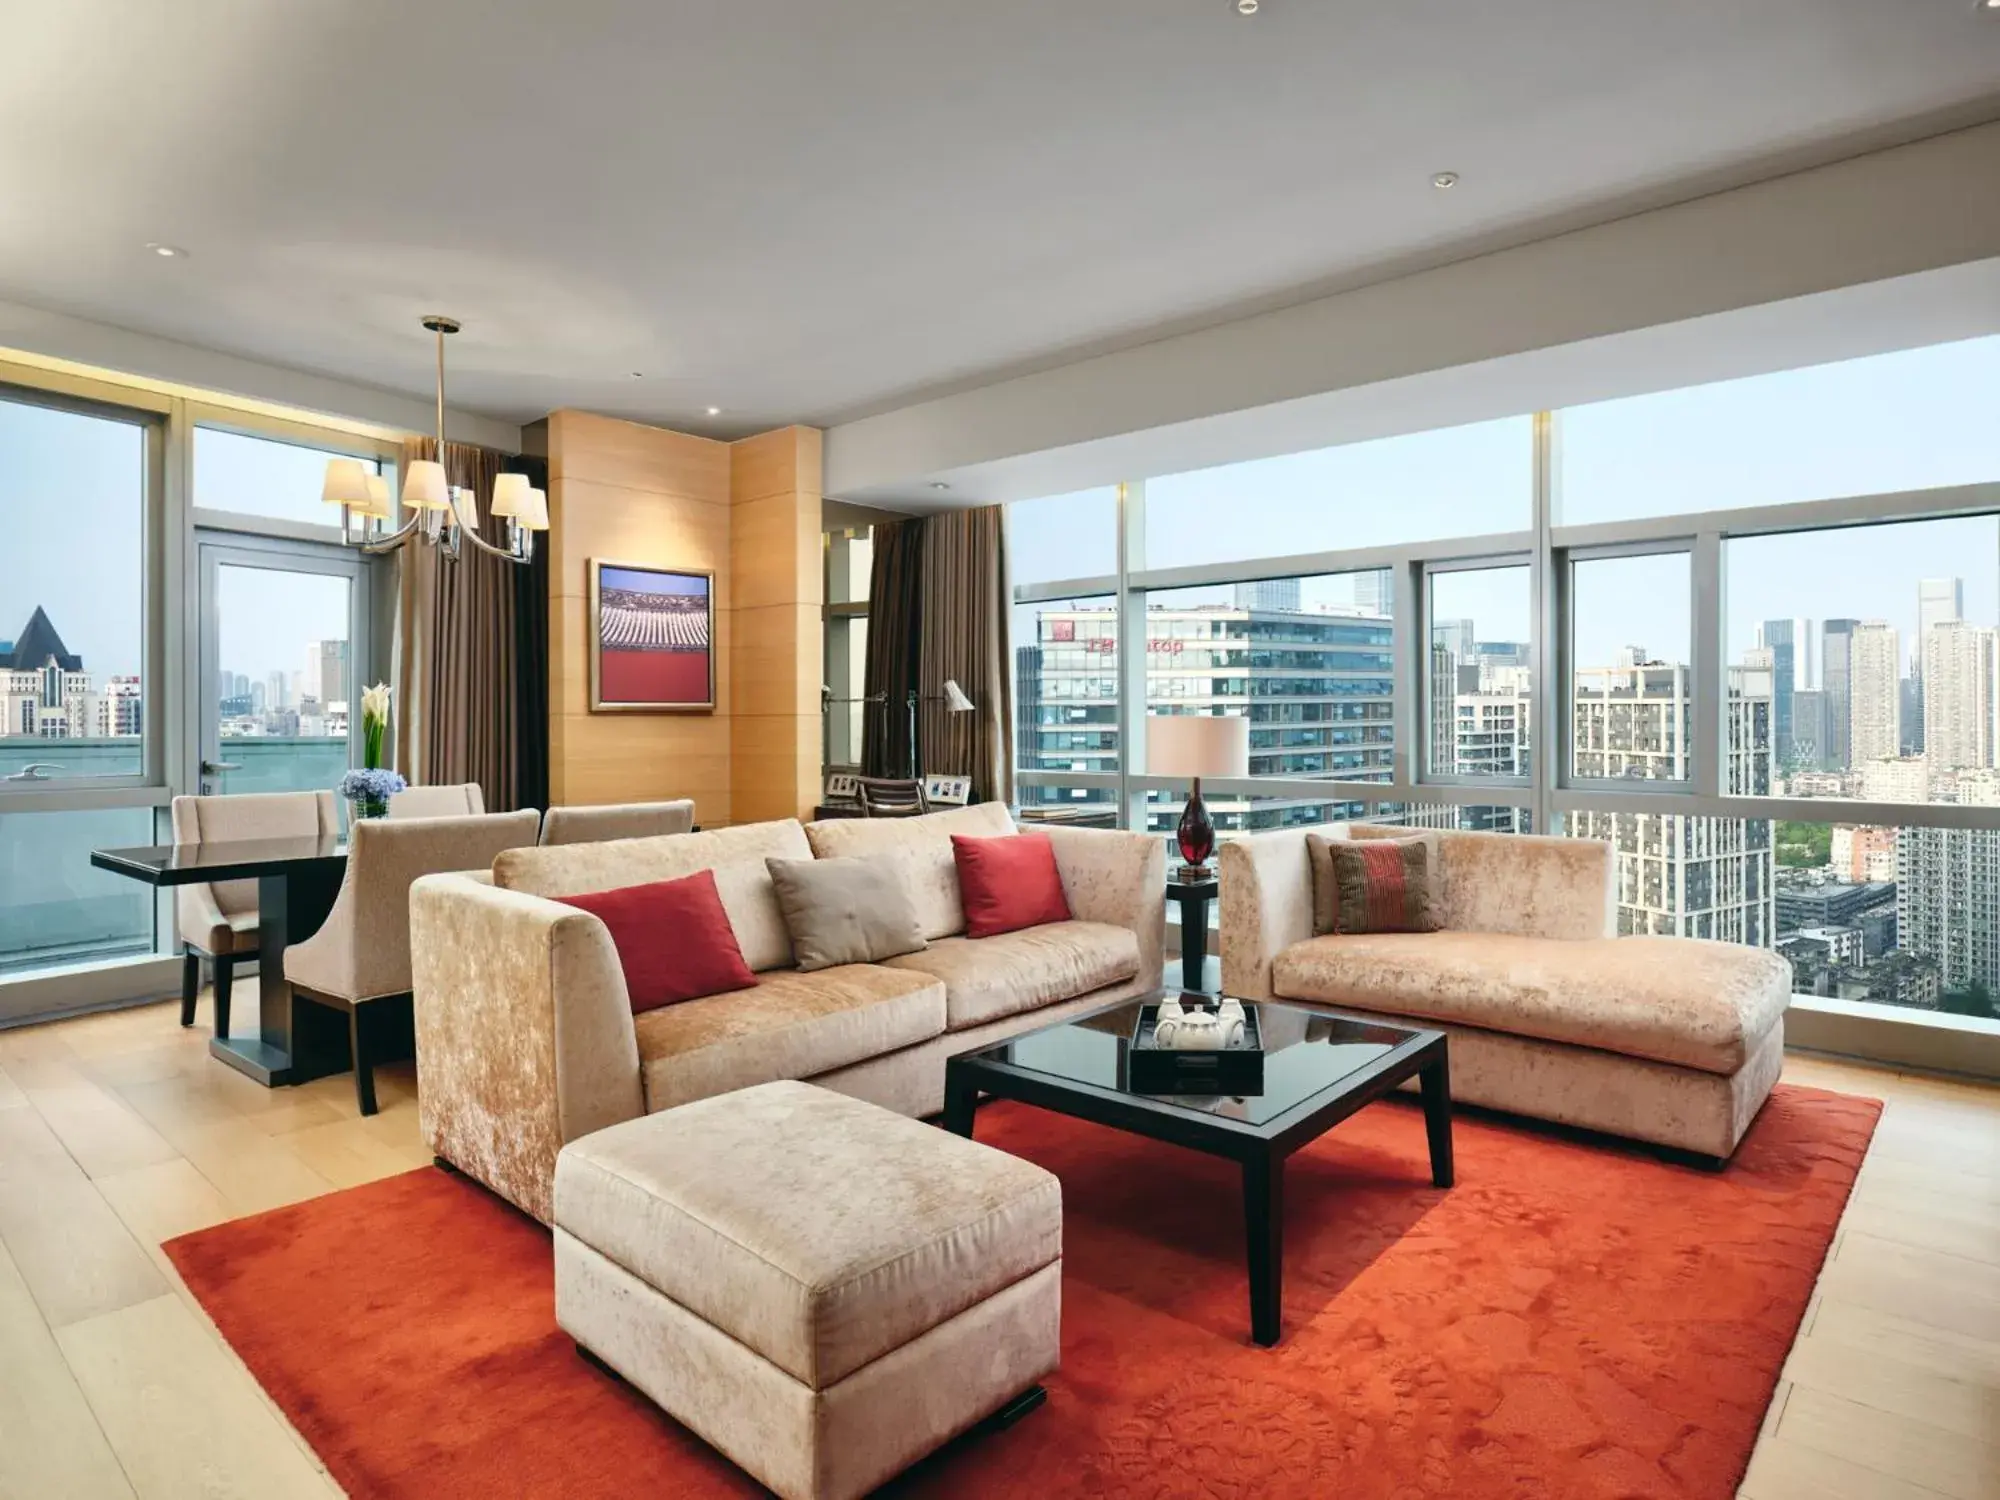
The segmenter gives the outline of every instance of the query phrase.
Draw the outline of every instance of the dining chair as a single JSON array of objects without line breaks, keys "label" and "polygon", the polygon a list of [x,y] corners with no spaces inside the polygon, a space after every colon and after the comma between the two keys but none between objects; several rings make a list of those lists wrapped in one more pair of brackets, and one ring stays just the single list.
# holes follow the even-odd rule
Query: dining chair
[{"label": "dining chair", "polygon": [[458,817],[484,814],[486,810],[481,786],[476,783],[413,787],[390,795],[387,815],[391,818],[411,818]]},{"label": "dining chair", "polygon": [[549,808],[544,815],[540,838],[541,845],[558,845],[686,833],[694,829],[695,803],[690,799],[662,802]]},{"label": "dining chair", "polygon": [[878,778],[857,777],[857,790],[864,816],[874,818],[918,816],[930,811],[921,782],[906,778]]},{"label": "dining chair", "polygon": [[360,1114],[377,1113],[372,1066],[384,1055],[385,1030],[395,1024],[403,1035],[414,1035],[410,1009],[411,969],[408,910],[410,885],[423,874],[489,870],[501,851],[534,844],[541,812],[526,809],[511,813],[454,817],[363,819],[351,828],[344,878],[329,915],[317,933],[285,951],[285,973],[295,996],[346,1013]]},{"label": "dining chair", "polygon": [[[202,958],[213,962],[215,1036],[228,1036],[234,965],[259,958],[259,887],[255,878],[176,887],[176,933],[183,955],[180,1025],[187,1027],[194,1024]],[[339,827],[334,796],[330,790],[173,797],[171,804],[171,829],[176,845],[336,835]]]}]

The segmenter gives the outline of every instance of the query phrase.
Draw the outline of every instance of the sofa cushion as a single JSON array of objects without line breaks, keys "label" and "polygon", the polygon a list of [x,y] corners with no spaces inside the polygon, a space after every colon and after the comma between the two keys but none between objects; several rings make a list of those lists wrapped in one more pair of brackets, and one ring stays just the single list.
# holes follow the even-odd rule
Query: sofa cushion
[{"label": "sofa cushion", "polygon": [[1309,833],[1307,840],[1314,886],[1314,933],[1429,932],[1437,930],[1429,873],[1431,850],[1421,838],[1329,841]]},{"label": "sofa cushion", "polygon": [[868,965],[849,965],[812,972],[774,971],[762,974],[754,988],[690,1001],[649,1012],[634,1021],[647,1109],[655,1111],[772,1080],[807,1078],[929,1039],[945,1030],[945,987],[931,976]]},{"label": "sofa cushion", "polygon": [[1071,920],[978,939],[959,937],[937,941],[924,951],[886,960],[883,967],[934,976],[944,984],[947,1030],[955,1031],[1082,995],[1136,977],[1139,969],[1139,939],[1130,929],[1098,923]]},{"label": "sofa cushion", "polygon": [[562,901],[597,916],[609,932],[625,981],[628,1004],[635,1015],[666,1005],[750,987],[757,981],[744,960],[718,894],[713,872],[704,870],[680,879],[571,895]]},{"label": "sofa cushion", "polygon": [[[1054,1175],[1026,1161],[846,1096],[802,1083],[775,1083],[601,1130],[564,1148],[556,1168],[555,1213],[559,1227],[813,1390],[821,1390],[1061,1258],[1061,1188]],[[917,1413],[885,1411],[881,1420],[917,1420]]]},{"label": "sofa cushion", "polygon": [[800,823],[791,819],[677,835],[508,850],[493,862],[494,883],[500,887],[551,898],[681,877],[706,869],[714,871],[718,891],[745,960],[754,972],[782,968],[793,963],[790,941],[765,862],[767,858],[810,858],[812,852]]},{"label": "sofa cushion", "polygon": [[1790,1003],[1791,966],[1773,952],[1723,942],[1650,936],[1568,941],[1483,933],[1444,931],[1426,934],[1339,935],[1313,938],[1280,951],[1273,964],[1273,988],[1279,997],[1441,1020],[1593,1048],[1726,1075],[1735,1073]]},{"label": "sofa cushion", "polygon": [[1052,842],[1045,832],[1024,832],[1011,836],[988,838],[953,835],[951,840],[965,918],[966,936],[985,938],[1030,927],[1066,921],[1071,918]]},{"label": "sofa cushion", "polygon": [[925,945],[908,885],[896,861],[885,859],[834,858],[766,861],[800,969],[808,972],[844,964],[866,963],[922,949]]},{"label": "sofa cushion", "polygon": [[914,817],[886,819],[832,819],[812,823],[805,833],[817,857],[874,857],[888,855],[901,860],[915,901],[924,937],[930,941],[964,932],[965,920],[951,842],[951,835],[1002,836],[1015,832],[1013,821],[1003,803],[987,803]]}]

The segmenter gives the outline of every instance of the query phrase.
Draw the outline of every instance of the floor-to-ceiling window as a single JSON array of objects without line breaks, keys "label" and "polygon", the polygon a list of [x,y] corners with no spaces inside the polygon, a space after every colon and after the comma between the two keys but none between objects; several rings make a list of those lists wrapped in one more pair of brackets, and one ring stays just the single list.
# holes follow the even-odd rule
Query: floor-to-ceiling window
[{"label": "floor-to-ceiling window", "polygon": [[175,794],[331,786],[349,762],[349,688],[381,663],[370,655],[372,563],[338,546],[337,514],[319,498],[327,457],[356,456],[392,483],[398,439],[196,400],[139,383],[24,365],[0,365],[0,509],[9,519],[0,557],[0,1022],[165,992],[178,981],[170,905],[139,884],[91,867],[92,849],[155,843],[169,837],[167,808]]},{"label": "floor-to-ceiling window", "polygon": [[[2000,379],[2000,339],[1987,338],[1171,475],[1011,507],[1010,546],[1040,569],[1017,579],[1014,650],[1023,703],[1097,693],[1101,733],[1051,742],[1039,717],[1018,734],[1022,808],[1090,796],[1106,821],[1165,830],[1186,784],[1145,773],[1146,714],[1235,712],[1251,719],[1251,774],[1204,787],[1224,836],[1364,815],[1425,825],[1601,838],[1615,846],[1619,929],[1714,938],[1775,949],[1790,961],[1799,995],[1912,1019],[1943,1012],[2000,1030],[2000,426],[1988,409]],[[1090,671],[1061,634],[1100,643]]]}]

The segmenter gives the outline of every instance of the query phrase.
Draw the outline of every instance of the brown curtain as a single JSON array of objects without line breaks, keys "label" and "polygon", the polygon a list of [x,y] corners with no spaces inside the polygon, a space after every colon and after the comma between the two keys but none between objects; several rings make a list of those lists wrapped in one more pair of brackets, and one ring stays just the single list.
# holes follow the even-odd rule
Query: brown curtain
[{"label": "brown curtain", "polygon": [[[926,518],[921,543],[919,630],[920,735],[924,773],[970,775],[973,801],[1013,801],[1011,744],[1013,684],[1008,668],[1006,563],[1002,509],[996,506],[944,513]],[[945,680],[954,679],[975,705],[971,712],[951,712],[943,700]]]},{"label": "brown curtain", "polygon": [[[467,541],[455,563],[441,557],[437,548],[422,544],[401,548],[396,656],[400,713],[396,733],[398,764],[415,785],[479,783],[489,811],[509,811],[520,805],[517,747],[522,727],[517,692],[517,565],[486,555]],[[495,524],[482,513],[505,461],[502,454],[475,446],[446,443],[444,459],[449,484],[474,491],[483,536]],[[436,440],[422,437],[404,444],[403,464],[435,457]]]},{"label": "brown curtain", "polygon": [[869,776],[901,777],[911,774],[911,750],[908,728],[907,696],[918,680],[919,615],[924,519],[916,518],[907,521],[877,524],[873,529],[866,664],[862,769]]}]

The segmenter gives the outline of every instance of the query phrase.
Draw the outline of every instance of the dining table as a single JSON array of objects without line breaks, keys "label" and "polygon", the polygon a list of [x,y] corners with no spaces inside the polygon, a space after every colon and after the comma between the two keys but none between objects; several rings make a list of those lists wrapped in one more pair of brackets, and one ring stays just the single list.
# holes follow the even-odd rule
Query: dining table
[{"label": "dining table", "polygon": [[258,884],[259,945],[258,1032],[255,1037],[214,1035],[209,1044],[211,1055],[269,1088],[299,1083],[351,1068],[348,1028],[340,1012],[295,998],[284,972],[286,949],[316,933],[330,912],[346,871],[347,845],[342,834],[98,849],[89,855],[92,866],[160,888],[253,878]]}]

